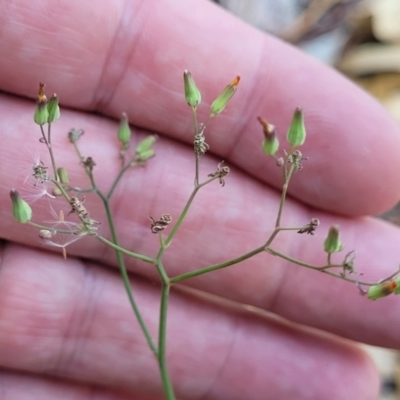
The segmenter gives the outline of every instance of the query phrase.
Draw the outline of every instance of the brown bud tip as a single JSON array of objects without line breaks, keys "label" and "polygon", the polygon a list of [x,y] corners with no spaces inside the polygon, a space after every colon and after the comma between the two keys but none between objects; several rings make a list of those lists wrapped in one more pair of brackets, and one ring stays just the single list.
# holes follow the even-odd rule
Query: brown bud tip
[{"label": "brown bud tip", "polygon": [[231,83],[232,86],[237,87],[240,81],[240,76],[236,76]]}]

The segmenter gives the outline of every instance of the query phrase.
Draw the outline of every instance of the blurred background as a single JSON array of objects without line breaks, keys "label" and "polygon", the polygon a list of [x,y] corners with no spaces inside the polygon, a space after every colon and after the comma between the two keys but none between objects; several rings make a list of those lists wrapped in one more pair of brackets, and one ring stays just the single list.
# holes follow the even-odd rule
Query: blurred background
[{"label": "blurred background", "polygon": [[[213,0],[218,4],[245,21],[261,30],[271,33],[299,47],[309,54],[334,67],[354,81],[377,98],[399,122],[400,129],[400,0],[237,0]],[[365,346],[380,369],[382,386],[380,400],[400,400],[400,353],[396,351]],[[378,217],[386,219],[400,226],[400,204],[392,210]]]}]

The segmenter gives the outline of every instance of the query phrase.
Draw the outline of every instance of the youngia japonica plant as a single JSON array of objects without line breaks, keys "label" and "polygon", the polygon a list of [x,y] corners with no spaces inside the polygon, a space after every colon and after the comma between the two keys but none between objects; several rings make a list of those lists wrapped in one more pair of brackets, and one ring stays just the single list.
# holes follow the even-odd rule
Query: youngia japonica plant
[{"label": "youngia japonica plant", "polygon": [[[197,116],[197,109],[201,102],[201,95],[190,73],[184,71],[184,95],[192,113],[193,122],[194,166],[194,188],[180,214],[176,216],[165,214],[158,217],[149,216],[149,230],[159,238],[159,250],[155,256],[136,253],[134,249],[121,248],[115,227],[110,202],[116,187],[125,174],[137,166],[147,166],[155,155],[154,145],[156,141],[156,136],[149,136],[137,144],[134,151],[130,153],[131,131],[126,113],[122,115],[116,138],[120,143],[120,159],[114,161],[120,164],[120,170],[108,192],[101,191],[96,184],[95,173],[97,160],[82,155],[78,143],[82,139],[83,131],[73,129],[68,133],[68,137],[77,154],[77,161],[91,182],[91,187],[82,189],[70,185],[67,170],[57,165],[56,151],[52,146],[52,126],[61,115],[56,94],[48,100],[44,92],[44,85],[40,83],[34,119],[40,130],[40,142],[47,147],[52,165],[44,165],[40,158],[35,159],[29,178],[40,197],[46,197],[49,202],[57,196],[64,199],[68,214],[52,209],[54,220],[50,223],[34,222],[31,207],[15,189],[11,189],[12,212],[18,222],[37,228],[39,237],[45,244],[60,248],[63,257],[67,258],[67,246],[85,236],[90,236],[113,248],[132,310],[136,317],[150,349],[158,363],[166,400],[176,399],[169,375],[166,357],[167,313],[171,286],[185,280],[239,263],[260,253],[266,252],[296,264],[355,284],[361,292],[373,300],[400,293],[399,271],[379,282],[365,282],[358,279],[354,269],[355,251],[347,253],[340,263],[332,263],[332,254],[342,251],[339,227],[334,224],[328,231],[322,251],[327,253],[325,265],[312,265],[277,251],[273,246],[274,240],[281,231],[293,231],[297,234],[313,235],[319,224],[316,218],[304,222],[303,226],[290,227],[280,225],[289,184],[295,172],[300,171],[306,159],[298,148],[307,140],[302,109],[296,109],[287,132],[285,149],[281,150],[274,126],[263,118],[258,118],[264,137],[261,145],[266,156],[274,157],[277,165],[282,171],[283,179],[280,201],[275,222],[270,221],[274,231],[265,242],[247,253],[224,262],[170,277],[164,266],[164,261],[168,254],[168,249],[186,216],[198,192],[205,186],[216,180],[223,187],[231,170],[222,161],[202,180],[199,174],[200,163],[210,149],[206,139],[207,123],[223,111],[237,90],[240,78],[236,77],[212,103],[208,119],[200,123]],[[124,261],[125,256],[136,258],[150,264],[157,270],[161,284],[161,292],[158,337],[152,337],[139,309],[132,291]],[[104,205],[107,221],[95,221],[84,203],[85,195],[98,195]],[[110,231],[110,239],[99,234],[99,225],[107,223]],[[75,222],[68,220],[70,214],[76,214]]]}]

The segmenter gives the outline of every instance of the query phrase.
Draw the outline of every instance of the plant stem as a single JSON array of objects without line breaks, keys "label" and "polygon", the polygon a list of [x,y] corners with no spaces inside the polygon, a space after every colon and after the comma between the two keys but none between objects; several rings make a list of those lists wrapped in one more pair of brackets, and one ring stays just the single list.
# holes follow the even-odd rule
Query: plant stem
[{"label": "plant stem", "polygon": [[42,125],[40,125],[41,132],[42,134],[43,140],[47,147],[50,155],[53,171],[54,177],[56,181],[60,181],[57,173],[57,169],[53,152],[51,142],[51,123],[48,124],[48,129],[47,138]]},{"label": "plant stem", "polygon": [[98,234],[93,234],[92,236],[109,246],[116,250],[129,256],[133,258],[135,258],[151,264],[156,264],[156,260],[150,257],[137,253],[128,250],[115,244],[114,242],[108,240],[102,236]]},{"label": "plant stem", "polygon": [[329,271],[326,269],[335,268],[343,268],[343,265],[339,264],[337,265],[333,264],[321,266],[317,266],[306,263],[286,255],[275,250],[269,247],[264,250],[273,255],[277,256],[290,262],[297,265],[302,266],[309,269],[315,270],[346,281],[366,286],[372,286],[378,284],[375,282],[365,282],[350,278],[347,277],[342,274],[337,274]]},{"label": "plant stem", "polygon": [[[115,251],[121,275],[132,309],[135,315],[143,333],[152,352],[158,357],[158,351],[149,332],[134,298],[129,278],[125,264],[123,258],[121,250],[115,248]],[[118,239],[116,232],[114,223],[108,200],[101,192],[97,190],[97,193],[102,200],[105,208],[113,243],[117,246],[119,246]]]},{"label": "plant stem", "polygon": [[175,283],[204,274],[209,272],[214,271],[233,265],[250,258],[264,251],[265,249],[265,245],[257,248],[241,256],[234,259],[229,260],[225,262],[217,264],[186,273],[178,275],[169,279],[171,284]]},{"label": "plant stem", "polygon": [[[275,229],[276,228],[280,226],[281,218],[285,201],[290,179],[294,171],[295,167],[296,167],[294,163],[292,163],[289,170],[287,174],[285,172],[284,174],[286,179],[282,188],[282,192],[279,207],[278,213],[275,225]],[[287,158],[286,157],[284,167],[284,171],[286,171],[286,166],[285,166]]]},{"label": "plant stem", "polygon": [[[199,158],[195,151],[194,153],[195,159],[195,178],[194,183],[195,189],[199,184]],[[198,133],[198,123],[197,116],[196,107],[192,107],[193,116],[194,130],[195,135],[199,134]]]},{"label": "plant stem", "polygon": [[111,198],[116,187],[123,175],[127,170],[133,167],[133,166],[130,162],[129,164],[122,168],[121,169],[113,184],[108,193],[106,197],[109,199]]},{"label": "plant stem", "polygon": [[161,294],[160,311],[159,326],[158,349],[158,360],[161,377],[165,395],[167,400],[175,400],[176,398],[174,392],[172,383],[169,376],[166,360],[166,348],[167,326],[167,316],[168,306],[170,287],[169,283],[165,284],[163,281],[162,286]]}]

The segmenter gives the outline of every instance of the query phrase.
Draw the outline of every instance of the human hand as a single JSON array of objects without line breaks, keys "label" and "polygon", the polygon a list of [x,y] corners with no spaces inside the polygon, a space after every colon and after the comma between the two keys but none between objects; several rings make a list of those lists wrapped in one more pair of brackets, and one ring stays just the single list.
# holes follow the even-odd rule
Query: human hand
[{"label": "human hand", "polygon": [[[322,243],[328,226],[339,223],[347,250],[357,249],[356,267],[373,280],[389,275],[398,265],[399,230],[383,222],[358,216],[378,213],[393,205],[399,196],[400,141],[398,127],[374,101],[339,75],[290,47],[247,26],[206,1],[138,1],[97,3],[95,8],[88,3],[65,1],[56,4],[15,1],[2,3],[0,128],[1,135],[0,162],[1,235],[6,240],[1,255],[0,294],[0,360],[4,398],[14,399],[162,399],[158,368],[133,316],[117,271],[102,266],[115,267],[114,252],[92,238],[84,238],[69,248],[67,261],[41,247],[35,230],[15,223],[10,214],[9,189],[21,183],[19,165],[24,162],[24,146],[42,150],[32,118],[34,96],[38,81],[45,81],[49,92],[60,95],[63,116],[54,126],[54,145],[59,165],[66,167],[74,183],[84,185],[86,180],[65,135],[71,127],[84,129],[83,151],[97,161],[96,173],[103,188],[109,187],[118,170],[115,118],[126,110],[140,139],[146,130],[160,134],[156,158],[144,169],[132,171],[114,195],[115,217],[123,247],[154,256],[159,242],[151,235],[147,216],[168,212],[176,217],[190,193],[193,181],[192,126],[190,112],[182,97],[182,69],[190,69],[203,95],[203,102],[208,104],[235,75],[243,77],[237,93],[225,112],[209,124],[206,134],[214,156],[202,159],[201,174],[211,173],[222,158],[232,168],[224,189],[212,184],[202,190],[167,255],[166,268],[171,276],[237,256],[261,244],[272,230],[278,207],[281,172],[260,150],[262,135],[256,118],[259,114],[274,123],[282,137],[296,105],[305,111],[308,139],[301,152],[310,159],[292,181],[284,213],[285,225],[302,225],[315,216],[323,222],[315,237],[287,234],[277,237],[277,247],[294,257],[318,264],[324,261]],[[337,336],[398,349],[399,303],[397,297],[371,303],[348,283],[285,263],[266,254],[237,265],[186,282],[203,293],[180,289],[172,291],[168,329],[168,365],[179,399],[376,399],[379,382],[373,365],[357,346]],[[146,264],[129,260],[133,289],[154,335],[157,327],[159,294],[155,271]],[[48,203],[44,201],[34,204],[34,220],[49,219]],[[86,205],[95,220],[103,217],[100,204],[88,196]],[[198,111],[203,120],[209,108],[203,105]]]}]

